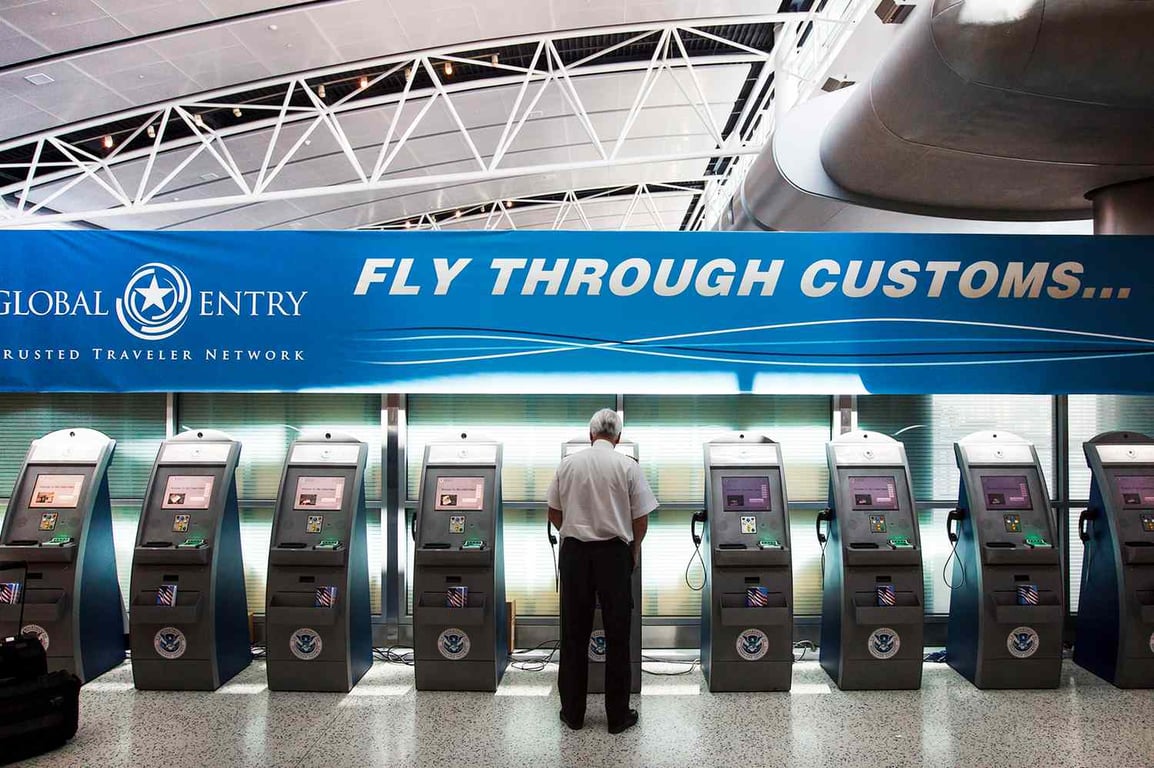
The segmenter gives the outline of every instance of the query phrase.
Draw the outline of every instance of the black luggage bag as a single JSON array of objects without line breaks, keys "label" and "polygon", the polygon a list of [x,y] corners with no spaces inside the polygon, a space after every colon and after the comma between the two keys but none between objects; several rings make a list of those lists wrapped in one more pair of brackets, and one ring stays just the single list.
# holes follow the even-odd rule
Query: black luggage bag
[{"label": "black luggage bag", "polygon": [[[78,677],[65,671],[47,672],[47,659],[45,650],[37,637],[19,636],[0,640],[0,765],[31,757],[60,747],[75,735],[78,727],[79,692],[81,683]],[[23,627],[24,578],[18,588],[21,609],[17,626]],[[22,563],[0,563],[0,570],[23,568],[26,577],[26,565]],[[14,583],[4,583],[10,595]]]}]

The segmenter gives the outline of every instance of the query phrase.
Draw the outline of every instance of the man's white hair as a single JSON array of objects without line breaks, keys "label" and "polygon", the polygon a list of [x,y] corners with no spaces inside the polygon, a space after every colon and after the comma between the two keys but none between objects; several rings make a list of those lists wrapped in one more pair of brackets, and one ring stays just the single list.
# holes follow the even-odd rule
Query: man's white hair
[{"label": "man's white hair", "polygon": [[589,431],[591,435],[606,435],[612,438],[617,438],[621,435],[622,425],[620,417],[615,410],[609,408],[605,408],[596,412],[589,421]]}]

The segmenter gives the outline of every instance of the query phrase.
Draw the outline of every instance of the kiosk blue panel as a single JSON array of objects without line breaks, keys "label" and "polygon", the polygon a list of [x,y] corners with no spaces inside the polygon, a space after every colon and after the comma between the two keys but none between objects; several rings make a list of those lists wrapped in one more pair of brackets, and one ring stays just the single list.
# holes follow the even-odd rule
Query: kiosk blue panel
[{"label": "kiosk blue panel", "polygon": [[137,534],[131,579],[130,633],[135,687],[141,689],[164,690],[214,690],[245,668],[252,658],[243,565],[235,474],[242,445],[222,432],[211,430],[189,431],[163,442],[154,465]]},{"label": "kiosk blue panel", "polygon": [[1007,431],[975,433],[954,444],[961,477],[958,506],[947,521],[949,537],[956,546],[947,646],[947,663],[980,688],[1054,688],[1060,683],[1065,606],[1064,581],[1048,494],[1036,451],[1031,443]]},{"label": "kiosk blue panel", "polygon": [[1098,435],[1083,445],[1092,474],[1090,507],[1082,513],[1079,523],[1080,538],[1085,547],[1073,661],[1120,688],[1154,688],[1154,438],[1138,433],[1115,432]]},{"label": "kiosk blue panel", "polygon": [[[0,605],[0,636],[14,636],[21,631],[37,635],[47,650],[49,670],[63,669],[74,673],[85,683],[122,662],[125,658],[124,615],[115,561],[107,471],[116,442],[95,430],[77,428],[56,431],[33,442],[18,478],[0,536],[0,561],[22,561],[29,565],[22,582],[11,582],[6,592],[13,602]],[[25,599],[23,628],[16,625],[21,611],[16,599],[22,591]]]}]

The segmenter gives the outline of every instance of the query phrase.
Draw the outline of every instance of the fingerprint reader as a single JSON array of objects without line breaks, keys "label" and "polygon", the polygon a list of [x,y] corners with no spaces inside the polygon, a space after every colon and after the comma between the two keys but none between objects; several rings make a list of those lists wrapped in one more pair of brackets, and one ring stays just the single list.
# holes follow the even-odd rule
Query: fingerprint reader
[{"label": "fingerprint reader", "polygon": [[909,541],[907,536],[893,536],[888,540],[891,546],[896,549],[910,549],[914,547]]},{"label": "fingerprint reader", "polygon": [[759,540],[758,545],[759,549],[782,549],[781,545],[777,539],[770,537],[764,537]]},{"label": "fingerprint reader", "polygon": [[341,543],[339,539],[335,538],[325,538],[315,546],[316,549],[333,550],[338,549]]},{"label": "fingerprint reader", "polygon": [[1035,534],[1031,534],[1026,537],[1026,544],[1031,547],[1038,548],[1052,548],[1051,544],[1045,541],[1045,539]]},{"label": "fingerprint reader", "polygon": [[189,537],[183,542],[177,545],[178,548],[199,548],[205,546],[205,539],[202,537],[196,536],[194,537]]},{"label": "fingerprint reader", "polygon": [[465,540],[461,546],[461,549],[468,550],[479,550],[484,548],[485,542],[478,538],[472,538]]}]

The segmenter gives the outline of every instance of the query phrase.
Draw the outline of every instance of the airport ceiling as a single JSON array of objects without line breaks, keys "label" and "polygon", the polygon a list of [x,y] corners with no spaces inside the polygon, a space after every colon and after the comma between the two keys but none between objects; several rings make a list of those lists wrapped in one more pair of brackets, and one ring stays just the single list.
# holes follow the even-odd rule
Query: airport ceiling
[{"label": "airport ceiling", "polygon": [[236,0],[5,0],[0,5],[0,227],[87,226],[121,229],[696,229],[708,225],[768,137],[776,108],[819,92],[831,63],[877,0]]}]

